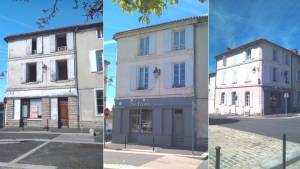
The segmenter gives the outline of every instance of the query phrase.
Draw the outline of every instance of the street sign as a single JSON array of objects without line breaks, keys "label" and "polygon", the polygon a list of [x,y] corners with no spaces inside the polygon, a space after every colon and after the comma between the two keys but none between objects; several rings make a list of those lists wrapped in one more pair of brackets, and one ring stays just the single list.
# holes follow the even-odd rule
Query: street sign
[{"label": "street sign", "polygon": [[284,98],[288,98],[289,97],[289,93],[287,92],[284,93]]}]

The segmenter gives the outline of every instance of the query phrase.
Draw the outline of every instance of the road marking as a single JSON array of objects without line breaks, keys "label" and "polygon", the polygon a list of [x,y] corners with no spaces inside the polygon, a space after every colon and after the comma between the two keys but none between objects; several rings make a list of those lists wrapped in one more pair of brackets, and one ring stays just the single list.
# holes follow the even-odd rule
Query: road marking
[{"label": "road marking", "polygon": [[120,164],[108,164],[104,163],[104,169],[137,169],[138,167],[132,165]]},{"label": "road marking", "polygon": [[3,142],[15,142],[30,141],[38,141],[47,142],[62,143],[71,143],[86,144],[97,144],[101,145],[104,143],[96,142],[91,142],[83,141],[67,140],[60,140],[44,139],[0,139],[0,145],[2,141]]},{"label": "road marking", "polygon": [[[174,156],[183,157],[196,158],[200,158],[200,159],[204,158],[203,155],[186,155],[180,154],[164,153],[153,152],[137,151],[133,151],[129,149],[130,150],[116,150],[108,149],[104,149],[105,152],[109,152],[124,153],[138,154],[149,155],[164,156]],[[206,155],[205,152],[204,155]]]},{"label": "road marking", "polygon": [[17,163],[19,161],[20,161],[33,153],[39,149],[50,143],[50,141],[46,141],[48,142],[45,142],[42,144],[32,149],[26,153],[9,162],[10,164]]},{"label": "road marking", "polygon": [[57,167],[55,166],[50,166],[40,165],[24,164],[19,164],[15,163],[13,164],[0,162],[0,168],[3,167],[13,168],[18,169],[57,169]]}]

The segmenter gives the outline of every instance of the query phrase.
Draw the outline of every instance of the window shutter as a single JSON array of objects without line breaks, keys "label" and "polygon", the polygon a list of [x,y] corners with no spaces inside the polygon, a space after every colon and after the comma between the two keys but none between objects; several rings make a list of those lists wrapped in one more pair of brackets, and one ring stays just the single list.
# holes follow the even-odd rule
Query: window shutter
[{"label": "window shutter", "polygon": [[50,37],[49,35],[50,41],[50,52],[55,52],[56,50],[56,39],[55,35],[51,35]]},{"label": "window shutter", "polygon": [[21,83],[25,83],[26,81],[26,63],[21,63],[21,72],[22,70],[21,75]]},{"label": "window shutter", "polygon": [[137,76],[137,72],[136,74],[137,70],[135,69],[137,69],[135,65],[132,65],[131,67],[130,78],[131,76],[130,85],[130,89],[133,91],[137,90],[136,89],[136,84]]},{"label": "window shutter", "polygon": [[37,62],[36,70],[37,68],[36,73],[37,71],[37,80],[38,82],[42,82],[43,80],[43,72],[42,68],[43,62]]},{"label": "window shutter", "polygon": [[173,75],[174,73],[172,71],[172,65],[174,64],[169,63],[165,63],[164,66],[163,72],[164,72],[163,76],[164,80],[164,87],[167,88],[172,88],[173,80]]},{"label": "window shutter", "polygon": [[164,46],[165,52],[171,51],[171,47],[173,42],[172,41],[172,31],[170,30],[165,30],[164,33]]},{"label": "window shutter", "polygon": [[96,72],[97,70],[96,54],[96,50],[91,50],[89,53],[90,67],[90,72]]},{"label": "window shutter", "polygon": [[50,71],[51,81],[56,81],[56,61],[55,60],[51,60],[50,63]]},{"label": "window shutter", "polygon": [[69,80],[73,80],[74,78],[74,58],[70,58],[69,60],[68,58],[68,78]]},{"label": "window shutter", "polygon": [[193,36],[194,38],[193,33],[193,25],[189,25],[191,26],[187,26],[185,29],[185,48],[188,49],[193,48],[193,42],[194,44]]},{"label": "window shutter", "polygon": [[150,40],[149,47],[149,54],[155,54],[156,48],[156,34],[155,33],[151,33],[149,36],[149,42]]},{"label": "window shutter", "polygon": [[188,87],[193,86],[193,59],[191,58],[185,61],[185,83],[187,84],[184,84]]},{"label": "window shutter", "polygon": [[68,34],[67,32],[67,38],[66,36],[67,40],[67,46],[68,50],[73,50],[74,48],[74,42],[73,38],[74,40],[73,36],[73,32],[69,32]]},{"label": "window shutter", "polygon": [[21,104],[19,103],[21,103],[20,99],[14,99],[14,120],[20,120],[20,116]]},{"label": "window shutter", "polygon": [[149,66],[149,73],[148,71],[149,79],[148,77],[149,83],[148,82],[149,85],[149,89],[153,89],[155,86],[155,78],[153,73],[155,69],[156,65],[152,64]]},{"label": "window shutter", "polygon": [[58,99],[56,98],[51,98],[51,104],[50,102],[51,106],[51,120],[56,120],[58,116]]},{"label": "window shutter", "polygon": [[32,53],[32,39],[28,39],[27,41],[26,39],[26,53],[27,55],[31,55]]},{"label": "window shutter", "polygon": [[140,43],[139,54],[140,55],[144,55],[144,38],[140,38],[139,43]]},{"label": "window shutter", "polygon": [[43,38],[42,37],[38,37],[37,40],[37,53],[39,54],[43,53]]}]

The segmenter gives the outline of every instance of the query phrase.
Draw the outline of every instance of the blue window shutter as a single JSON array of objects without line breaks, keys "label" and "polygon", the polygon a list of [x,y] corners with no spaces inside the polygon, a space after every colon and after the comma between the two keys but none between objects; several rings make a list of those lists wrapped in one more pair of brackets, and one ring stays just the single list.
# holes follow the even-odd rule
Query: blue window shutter
[{"label": "blue window shutter", "polygon": [[172,64],[170,63],[165,63],[164,66],[163,73],[164,83],[164,87],[167,88],[171,88],[172,86],[173,81],[173,77],[172,66],[171,68]]},{"label": "blue window shutter", "polygon": [[137,66],[133,65],[131,67],[131,71],[130,76],[131,74],[130,78],[131,76],[130,85],[130,89],[132,90],[136,90],[136,79],[137,81],[136,67]]},{"label": "blue window shutter", "polygon": [[149,42],[150,40],[149,45],[149,54],[155,54],[156,52],[156,34],[155,33],[151,33],[149,36]]},{"label": "blue window shutter", "polygon": [[193,34],[193,25],[190,25],[186,27],[185,30],[185,45],[186,43],[185,48],[188,49],[193,48],[193,40],[194,42],[193,37],[194,37]]},{"label": "blue window shutter", "polygon": [[193,59],[189,58],[191,59],[186,60],[185,63],[185,83],[187,84],[184,84],[188,87],[192,86],[193,84]]},{"label": "blue window shutter", "polygon": [[165,30],[164,33],[164,51],[166,52],[171,51],[172,37],[172,31],[170,30]]}]

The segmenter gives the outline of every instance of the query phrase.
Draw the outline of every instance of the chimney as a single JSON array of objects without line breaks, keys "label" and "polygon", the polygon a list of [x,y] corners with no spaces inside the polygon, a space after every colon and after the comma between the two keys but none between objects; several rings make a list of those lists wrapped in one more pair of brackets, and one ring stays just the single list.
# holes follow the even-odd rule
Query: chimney
[{"label": "chimney", "polygon": [[226,48],[226,52],[230,51],[232,49],[228,47]]},{"label": "chimney", "polygon": [[296,48],[292,49],[292,53],[293,52],[296,54],[298,54],[298,50],[299,49]]}]

